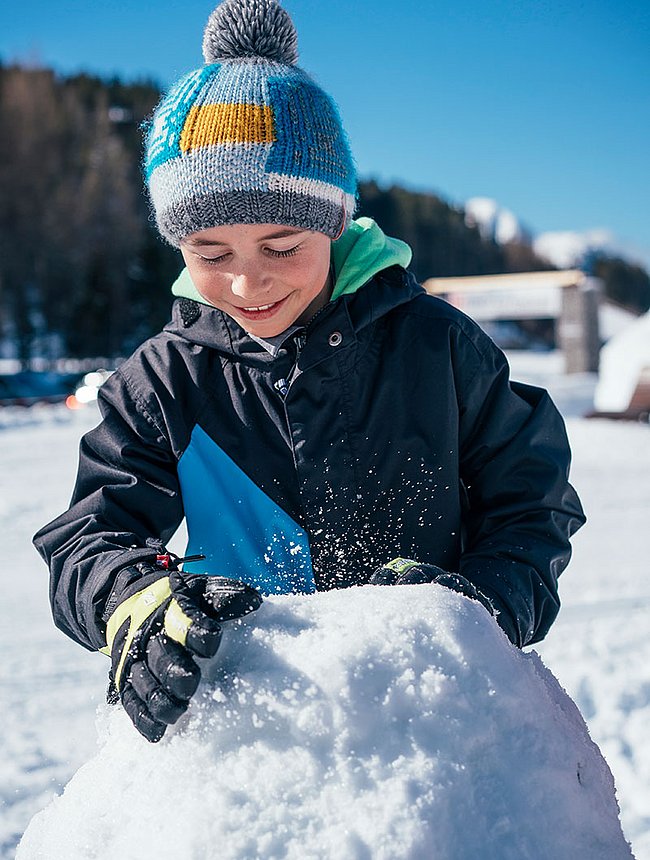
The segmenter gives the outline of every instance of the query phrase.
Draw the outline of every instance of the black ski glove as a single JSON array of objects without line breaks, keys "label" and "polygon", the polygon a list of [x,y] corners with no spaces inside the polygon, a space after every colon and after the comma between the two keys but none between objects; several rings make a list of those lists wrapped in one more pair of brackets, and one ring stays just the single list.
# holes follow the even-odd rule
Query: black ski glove
[{"label": "black ski glove", "polygon": [[107,700],[113,704],[120,700],[137,730],[151,742],[159,742],[169,724],[174,724],[186,710],[200,680],[200,669],[192,656],[213,657],[220,646],[222,622],[244,616],[260,606],[262,598],[255,589],[241,582],[223,577],[184,573],[177,570],[165,571],[141,562],[133,572],[137,577],[119,597],[119,603],[107,621],[107,648],[112,664]]},{"label": "black ski glove", "polygon": [[492,615],[496,615],[495,608],[491,600],[474,586],[469,580],[459,574],[446,571],[436,565],[421,563],[409,559],[397,558],[377,569],[371,577],[368,584],[375,585],[396,585],[430,583],[434,583],[442,585],[481,603]]}]

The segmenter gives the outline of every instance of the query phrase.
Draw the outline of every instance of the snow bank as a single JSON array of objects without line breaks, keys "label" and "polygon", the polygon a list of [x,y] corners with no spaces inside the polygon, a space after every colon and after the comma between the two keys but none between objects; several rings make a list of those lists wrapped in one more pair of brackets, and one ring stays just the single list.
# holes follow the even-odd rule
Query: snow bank
[{"label": "snow bank", "polygon": [[542,857],[614,860],[633,856],[620,829],[612,776],[577,709],[536,654],[513,649],[481,606],[435,585],[362,589],[268,599],[258,612],[231,627],[218,658],[206,668],[206,679],[186,718],[157,745],[149,745],[136,734],[120,708],[100,710],[100,753],[77,772],[61,797],[33,818],[18,848],[17,860],[157,857],[307,858],[392,860],[431,857],[441,860]]},{"label": "snow bank", "polygon": [[608,412],[621,412],[628,408],[643,369],[650,366],[650,311],[629,325],[619,334],[611,339],[600,351],[600,360],[599,377],[594,399],[596,410]]}]

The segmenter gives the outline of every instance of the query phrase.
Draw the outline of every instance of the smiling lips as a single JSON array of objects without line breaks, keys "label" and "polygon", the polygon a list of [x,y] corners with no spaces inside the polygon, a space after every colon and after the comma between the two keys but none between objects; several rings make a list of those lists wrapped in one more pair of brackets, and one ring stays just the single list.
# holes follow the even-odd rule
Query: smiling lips
[{"label": "smiling lips", "polygon": [[269,318],[284,304],[288,297],[288,296],[278,301],[260,306],[250,307],[237,307],[238,313],[251,320],[257,320]]}]

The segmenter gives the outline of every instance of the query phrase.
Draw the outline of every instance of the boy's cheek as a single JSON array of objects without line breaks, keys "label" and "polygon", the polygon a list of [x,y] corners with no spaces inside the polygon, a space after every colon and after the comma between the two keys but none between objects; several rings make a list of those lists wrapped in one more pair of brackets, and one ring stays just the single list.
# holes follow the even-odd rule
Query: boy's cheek
[{"label": "boy's cheek", "polygon": [[193,263],[187,265],[190,276],[194,285],[203,298],[212,303],[218,303],[220,297],[228,292],[228,285],[220,282],[224,280],[223,277],[214,272],[206,272],[202,266]]}]

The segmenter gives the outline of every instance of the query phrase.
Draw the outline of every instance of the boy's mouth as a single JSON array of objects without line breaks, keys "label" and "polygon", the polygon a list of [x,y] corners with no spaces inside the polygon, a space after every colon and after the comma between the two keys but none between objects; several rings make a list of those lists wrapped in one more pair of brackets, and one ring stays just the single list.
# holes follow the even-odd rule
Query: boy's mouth
[{"label": "boy's mouth", "polygon": [[285,303],[288,297],[288,296],[276,302],[256,306],[244,307],[237,307],[237,312],[249,320],[257,320],[269,318]]}]

